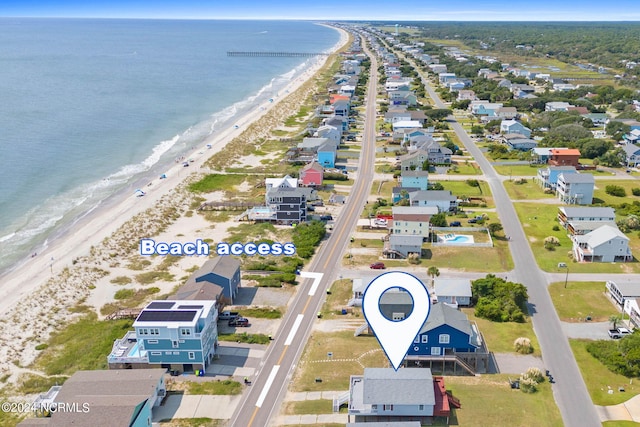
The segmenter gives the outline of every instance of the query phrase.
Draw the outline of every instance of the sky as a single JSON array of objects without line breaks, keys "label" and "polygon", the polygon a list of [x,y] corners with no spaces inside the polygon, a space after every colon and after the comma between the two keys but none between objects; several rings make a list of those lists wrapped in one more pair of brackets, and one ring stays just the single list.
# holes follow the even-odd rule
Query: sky
[{"label": "sky", "polygon": [[130,0],[0,0],[0,17],[80,17],[125,18],[192,19],[272,19],[337,20],[434,21],[640,21],[639,0],[615,0],[609,1],[591,0],[442,0],[315,0],[311,2],[303,0]]}]

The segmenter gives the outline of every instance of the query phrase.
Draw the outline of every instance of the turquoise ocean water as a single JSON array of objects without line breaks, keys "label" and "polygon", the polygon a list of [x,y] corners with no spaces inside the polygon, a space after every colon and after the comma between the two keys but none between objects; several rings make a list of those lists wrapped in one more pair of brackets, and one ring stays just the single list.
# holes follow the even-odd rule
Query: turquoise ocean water
[{"label": "turquoise ocean water", "polygon": [[253,105],[279,95],[278,91],[303,71],[307,64],[303,58],[254,58],[226,57],[226,51],[270,51],[325,52],[339,41],[338,31],[310,22],[282,21],[187,21],[155,20],[41,19],[5,18],[0,21],[0,272],[47,245],[49,241],[83,215],[99,207],[111,196],[162,170],[176,158],[202,143],[214,131],[232,123],[234,118]]}]

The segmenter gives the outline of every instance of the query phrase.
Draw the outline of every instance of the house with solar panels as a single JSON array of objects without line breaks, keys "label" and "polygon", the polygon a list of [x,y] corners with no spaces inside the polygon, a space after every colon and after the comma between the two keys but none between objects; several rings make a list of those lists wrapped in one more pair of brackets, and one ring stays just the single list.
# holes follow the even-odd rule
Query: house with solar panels
[{"label": "house with solar panels", "polygon": [[218,344],[217,315],[216,300],[167,300],[151,302],[142,310],[133,324],[134,330],[127,333],[124,338],[115,341],[111,353],[108,357],[109,369],[126,369],[160,367],[180,372],[205,371],[213,359]]}]

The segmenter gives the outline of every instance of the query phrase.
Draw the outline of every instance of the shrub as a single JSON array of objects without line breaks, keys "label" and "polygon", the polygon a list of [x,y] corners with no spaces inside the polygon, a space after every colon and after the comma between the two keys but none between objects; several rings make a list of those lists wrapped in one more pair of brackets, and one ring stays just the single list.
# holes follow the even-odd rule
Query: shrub
[{"label": "shrub", "polygon": [[552,229],[554,231],[559,231],[560,229],[558,225],[557,224],[553,226]]},{"label": "shrub", "polygon": [[633,195],[636,196],[640,196],[640,188],[634,188],[631,190]]},{"label": "shrub", "polygon": [[624,197],[626,196],[626,192],[624,188],[620,186],[616,185],[607,185],[605,188],[605,192],[610,195],[617,197]]},{"label": "shrub", "polygon": [[529,378],[520,378],[520,390],[526,393],[534,393],[536,392],[538,388],[538,384],[533,380]]},{"label": "shrub", "polygon": [[132,280],[130,277],[126,276],[119,276],[110,280],[110,283],[122,285],[128,284],[132,282]]},{"label": "shrub", "polygon": [[296,247],[297,254],[302,258],[308,259],[314,254],[315,248],[326,234],[325,224],[319,221],[312,221],[310,222],[297,225],[293,231],[292,241]]},{"label": "shrub", "polygon": [[536,383],[540,383],[544,382],[544,376],[542,372],[539,368],[535,367],[531,367],[527,369],[527,371],[523,374],[522,374],[521,378],[526,378],[534,380]]},{"label": "shrub", "polygon": [[472,187],[479,187],[480,185],[479,181],[476,179],[467,179],[466,181],[467,185],[471,186]]},{"label": "shrub", "polygon": [[529,354],[533,353],[534,350],[532,345],[530,339],[529,339],[525,337],[518,337],[514,342],[514,347],[516,352],[522,354]]},{"label": "shrub", "polygon": [[549,236],[544,239],[544,248],[551,251],[555,249],[556,246],[560,246],[560,242],[558,238],[554,236]]},{"label": "shrub", "polygon": [[415,253],[411,253],[407,258],[407,259],[410,264],[420,264],[421,260],[420,258],[420,254]]},{"label": "shrub", "polygon": [[133,289],[121,289],[115,292],[114,299],[119,300],[126,299],[130,298],[134,296],[135,292]]}]

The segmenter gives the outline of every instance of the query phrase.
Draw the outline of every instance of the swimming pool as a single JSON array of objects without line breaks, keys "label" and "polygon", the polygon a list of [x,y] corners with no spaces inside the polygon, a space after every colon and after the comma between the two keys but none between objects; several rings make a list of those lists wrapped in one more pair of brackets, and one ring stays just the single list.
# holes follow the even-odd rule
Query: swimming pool
[{"label": "swimming pool", "polygon": [[452,234],[447,234],[447,235],[440,237],[440,242],[446,244],[471,244],[475,243],[473,236]]},{"label": "swimming pool", "polygon": [[137,341],[132,347],[127,356],[130,357],[140,357],[139,344]]}]

